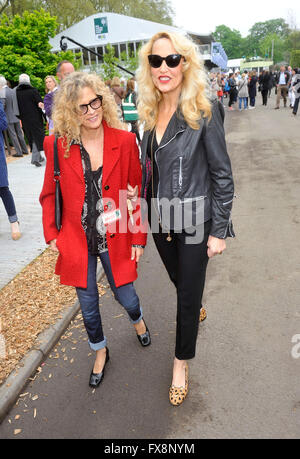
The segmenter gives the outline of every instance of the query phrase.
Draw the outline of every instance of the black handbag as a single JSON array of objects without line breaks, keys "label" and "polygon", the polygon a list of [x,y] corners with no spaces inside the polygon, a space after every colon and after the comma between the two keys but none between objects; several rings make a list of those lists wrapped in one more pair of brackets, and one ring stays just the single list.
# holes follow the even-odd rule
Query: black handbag
[{"label": "black handbag", "polygon": [[61,228],[62,216],[62,204],[63,206],[62,195],[60,185],[60,172],[58,156],[57,141],[57,137],[55,137],[54,146],[54,170],[55,192],[55,220],[56,228],[57,228],[59,232]]}]

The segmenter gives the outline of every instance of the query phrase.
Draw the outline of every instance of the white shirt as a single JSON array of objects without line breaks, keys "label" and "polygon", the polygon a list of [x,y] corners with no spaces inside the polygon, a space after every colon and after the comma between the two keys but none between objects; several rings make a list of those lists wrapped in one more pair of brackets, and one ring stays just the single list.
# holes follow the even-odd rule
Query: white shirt
[{"label": "white shirt", "polygon": [[286,85],[286,81],[285,74],[284,72],[282,73],[280,73],[279,84],[282,85]]}]

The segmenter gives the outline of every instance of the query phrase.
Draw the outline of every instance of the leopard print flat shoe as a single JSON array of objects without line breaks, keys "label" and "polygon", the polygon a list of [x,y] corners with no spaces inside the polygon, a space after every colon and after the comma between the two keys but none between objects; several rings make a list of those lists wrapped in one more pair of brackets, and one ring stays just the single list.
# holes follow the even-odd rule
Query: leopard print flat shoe
[{"label": "leopard print flat shoe", "polygon": [[207,314],[205,309],[202,307],[200,311],[199,321],[201,322],[205,320],[207,318]]},{"label": "leopard print flat shoe", "polygon": [[186,397],[188,392],[188,365],[186,362],[185,373],[185,387],[177,387],[173,385],[170,387],[169,392],[169,399],[170,403],[174,406],[178,406],[182,404]]}]

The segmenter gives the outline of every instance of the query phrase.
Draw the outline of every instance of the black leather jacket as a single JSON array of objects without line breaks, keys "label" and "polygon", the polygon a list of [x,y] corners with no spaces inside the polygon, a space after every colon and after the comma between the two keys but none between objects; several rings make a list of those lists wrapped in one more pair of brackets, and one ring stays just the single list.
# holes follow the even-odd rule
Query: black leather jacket
[{"label": "black leather jacket", "polygon": [[[199,130],[195,130],[189,127],[183,118],[175,112],[169,124],[158,148],[153,155],[157,165],[159,177],[157,200],[179,198],[178,202],[183,206],[193,201],[202,204],[203,221],[198,223],[212,219],[211,235],[222,239],[235,236],[232,225],[231,218],[232,203],[234,198],[234,187],[230,160],[227,152],[223,125],[224,119],[224,107],[216,100],[212,105],[212,120],[201,120]],[[141,159],[143,170],[142,196],[144,196],[146,181],[146,170],[147,148],[150,132],[145,131],[141,145],[142,155]]]}]

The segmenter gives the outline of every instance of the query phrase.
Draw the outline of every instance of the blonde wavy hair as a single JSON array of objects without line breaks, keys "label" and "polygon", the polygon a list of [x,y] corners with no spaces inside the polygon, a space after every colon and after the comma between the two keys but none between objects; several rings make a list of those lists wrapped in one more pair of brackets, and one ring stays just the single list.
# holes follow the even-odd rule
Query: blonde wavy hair
[{"label": "blonde wavy hair", "polygon": [[139,67],[137,71],[138,95],[138,110],[140,122],[145,124],[145,130],[151,130],[155,127],[158,116],[158,109],[159,103],[162,99],[162,93],[154,86],[151,75],[151,69],[148,61],[148,57],[152,52],[153,44],[158,40],[162,38],[170,39],[177,53],[184,57],[183,70],[183,79],[182,88],[178,108],[188,125],[193,129],[198,130],[200,127],[199,122],[202,117],[211,118],[211,103],[209,99],[209,87],[208,80],[203,61],[196,45],[193,41],[183,35],[163,31],[156,34],[142,47],[139,53]]},{"label": "blonde wavy hair", "polygon": [[55,94],[54,99],[54,103],[52,113],[52,118],[54,126],[54,134],[64,139],[65,157],[69,156],[70,145],[72,141],[79,143],[81,139],[81,121],[78,112],[78,101],[80,92],[83,88],[88,87],[94,91],[96,95],[102,95],[102,102],[103,118],[110,127],[118,129],[126,129],[118,117],[117,106],[114,97],[111,93],[110,89],[104,83],[99,76],[94,73],[73,72],[64,79]]}]

